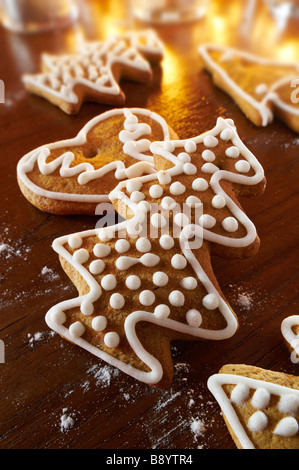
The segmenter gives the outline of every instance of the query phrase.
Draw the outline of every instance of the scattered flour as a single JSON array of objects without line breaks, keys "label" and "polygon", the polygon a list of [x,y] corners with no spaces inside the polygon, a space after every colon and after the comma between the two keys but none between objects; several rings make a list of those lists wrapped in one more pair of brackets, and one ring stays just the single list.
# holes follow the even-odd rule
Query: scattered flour
[{"label": "scattered flour", "polygon": [[75,414],[73,413],[68,412],[68,409],[66,408],[65,407],[62,411],[63,414],[61,415],[60,420],[60,428],[61,432],[68,432],[74,426],[75,422]]},{"label": "scattered flour", "polygon": [[237,302],[240,307],[246,310],[250,310],[251,307],[253,302],[253,298],[252,294],[240,293],[238,295]]},{"label": "scattered flour", "polygon": [[204,434],[206,430],[206,427],[204,423],[201,419],[193,419],[190,425],[190,428],[195,437],[195,438]]},{"label": "scattered flour", "polygon": [[106,387],[110,386],[111,382],[111,380],[119,375],[119,370],[109,365],[102,366],[96,365],[93,366],[87,370],[87,374],[92,374],[95,379],[96,379],[96,385],[99,386]]},{"label": "scattered flour", "polygon": [[47,279],[48,280],[52,280],[59,279],[60,277],[55,271],[50,268],[49,268],[46,266],[44,266],[41,272],[41,275],[45,276]]},{"label": "scattered flour", "polygon": [[37,332],[33,335],[32,336],[29,332],[28,334],[29,342],[30,347],[34,347],[34,346],[36,343],[41,341],[50,337],[53,337],[56,333],[53,331],[46,331],[42,332]]}]

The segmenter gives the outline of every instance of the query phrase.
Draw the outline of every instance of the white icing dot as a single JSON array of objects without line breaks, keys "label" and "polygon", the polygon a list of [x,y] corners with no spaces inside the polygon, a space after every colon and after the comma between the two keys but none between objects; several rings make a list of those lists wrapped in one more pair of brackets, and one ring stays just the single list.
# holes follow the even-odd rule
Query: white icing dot
[{"label": "white icing dot", "polygon": [[160,184],[165,185],[169,184],[171,181],[171,177],[170,173],[169,173],[165,171],[159,171],[157,174],[158,180]]},{"label": "white icing dot", "polygon": [[77,250],[73,255],[73,259],[75,263],[83,264],[87,262],[89,258],[89,252],[85,249],[82,248],[82,249]]},{"label": "white icing dot", "polygon": [[128,240],[124,239],[120,239],[116,241],[115,246],[115,250],[119,253],[123,253],[127,252],[130,248],[130,244]]},{"label": "white icing dot", "polygon": [[208,294],[204,297],[202,302],[204,307],[209,310],[213,310],[217,308],[219,305],[219,300],[216,294],[210,293],[212,294]]},{"label": "white icing dot", "polygon": [[177,205],[176,201],[172,198],[168,196],[167,196],[163,198],[161,202],[161,205],[163,209],[168,211],[173,210],[176,206]]},{"label": "white icing dot", "polygon": [[110,246],[102,244],[96,244],[94,247],[93,251],[96,257],[102,258],[107,256],[110,254],[111,250]]},{"label": "white icing dot", "polygon": [[107,324],[107,320],[105,316],[97,316],[92,319],[92,328],[96,331],[102,331],[106,328]]},{"label": "white icing dot", "polygon": [[122,308],[123,307],[125,303],[125,299],[124,298],[121,294],[117,293],[115,293],[111,295],[110,300],[110,304],[112,308],[117,309],[117,310]]},{"label": "white icing dot", "polygon": [[134,218],[134,219],[128,221],[126,228],[128,234],[132,237],[136,237],[142,232],[143,228],[139,221]]},{"label": "white icing dot", "polygon": [[207,162],[212,162],[214,161],[216,157],[214,153],[210,150],[207,149],[202,152],[202,158]]},{"label": "white icing dot", "polygon": [[183,227],[189,224],[190,220],[188,215],[183,213],[176,213],[174,217],[174,223],[180,227]]},{"label": "white icing dot", "polygon": [[163,228],[166,224],[167,222],[165,218],[162,214],[158,213],[154,213],[151,217],[151,224],[156,228]]},{"label": "white icing dot", "polygon": [[171,264],[173,268],[178,269],[184,269],[187,265],[187,261],[185,257],[183,255],[179,254],[175,254],[171,259]]},{"label": "white icing dot", "polygon": [[65,323],[66,319],[66,316],[64,312],[56,310],[53,310],[51,314],[51,318],[52,322],[57,324],[61,324]]},{"label": "white icing dot", "polygon": [[105,227],[107,228],[101,228],[98,232],[98,238],[103,242],[109,241],[113,237],[113,233],[110,227]]},{"label": "white icing dot", "polygon": [[192,189],[198,191],[204,191],[208,189],[209,185],[207,181],[203,178],[196,178],[192,183]]},{"label": "white icing dot", "polygon": [[202,203],[200,199],[198,197],[194,196],[189,196],[186,200],[186,204],[191,207],[194,208],[197,206],[202,205]]},{"label": "white icing dot", "polygon": [[182,153],[179,153],[177,157],[179,158],[181,162],[185,163],[189,163],[191,162],[191,158],[189,154],[185,152],[180,152]]},{"label": "white icing dot", "polygon": [[191,140],[187,140],[189,141],[186,141],[184,147],[186,151],[186,152],[191,153],[195,152],[197,147],[195,142]]},{"label": "white icing dot", "polygon": [[177,290],[175,290],[171,292],[169,296],[169,301],[171,305],[178,307],[183,306],[185,299],[183,293]]},{"label": "white icing dot", "polygon": [[136,290],[140,287],[141,283],[141,282],[140,278],[136,275],[132,275],[128,276],[125,282],[126,285],[128,289],[132,290]]},{"label": "white icing dot", "polygon": [[189,276],[191,277],[186,277],[182,279],[180,283],[181,287],[182,287],[187,290],[194,290],[197,286],[197,280],[193,277]]},{"label": "white icing dot", "polygon": [[69,236],[68,241],[69,246],[74,249],[78,249],[82,244],[82,239],[79,235],[75,234],[73,234]]},{"label": "white icing dot", "polygon": [[218,139],[215,137],[211,135],[208,135],[204,137],[203,142],[206,147],[214,148],[215,147],[218,145]]},{"label": "white icing dot", "polygon": [[285,417],[279,421],[273,432],[275,433],[273,434],[279,435],[285,437],[292,437],[296,435],[298,433],[299,427],[297,420],[293,417]]},{"label": "white icing dot", "polygon": [[150,240],[144,237],[140,237],[142,238],[138,238],[138,239],[136,242],[136,249],[140,252],[144,253],[150,251],[151,249],[151,244]]},{"label": "white icing dot", "polygon": [[108,291],[111,290],[115,289],[117,282],[116,277],[112,274],[107,274],[107,275],[103,277],[101,281],[101,285],[103,288],[104,289]]},{"label": "white icing dot", "polygon": [[217,209],[221,209],[225,207],[226,203],[226,202],[225,198],[221,195],[215,195],[212,200],[212,206]]},{"label": "white icing dot", "polygon": [[270,395],[269,391],[264,388],[259,388],[261,389],[257,389],[253,395],[251,402],[252,406],[257,409],[262,409],[266,408],[269,404],[270,400]]},{"label": "white icing dot", "polygon": [[230,399],[232,403],[234,403],[237,405],[241,405],[245,403],[248,399],[250,394],[250,388],[243,384],[237,384],[233,389],[231,393]]},{"label": "white icing dot", "polygon": [[137,180],[134,179],[130,180],[126,183],[126,188],[129,193],[133,193],[134,191],[138,191],[140,190],[142,186],[142,182],[140,180],[136,179]]},{"label": "white icing dot", "polygon": [[194,164],[190,163],[185,163],[183,166],[183,172],[187,175],[193,175],[197,173],[197,168]]},{"label": "white icing dot", "polygon": [[140,292],[139,296],[139,300],[141,304],[145,306],[149,306],[153,304],[155,300],[155,295],[152,291],[148,290],[143,290],[145,291]]},{"label": "white icing dot", "polygon": [[186,320],[189,325],[193,327],[198,327],[201,325],[202,321],[202,316],[199,311],[195,309],[192,309],[188,311],[186,315]]},{"label": "white icing dot", "polygon": [[225,129],[221,132],[220,137],[223,141],[227,141],[231,139],[233,136],[233,131],[231,129],[227,128]]},{"label": "white icing dot", "polygon": [[169,235],[165,234],[161,236],[159,241],[160,245],[163,249],[168,250],[172,248],[173,248],[174,244],[174,239]]},{"label": "white icing dot", "polygon": [[278,405],[279,409],[282,413],[291,414],[293,415],[297,413],[299,406],[299,396],[297,396],[293,394],[285,394],[281,396],[281,397]]},{"label": "white icing dot", "polygon": [[170,193],[177,196],[182,194],[186,191],[186,187],[181,183],[177,181],[177,182],[172,183],[169,189],[170,189]]},{"label": "white icing dot", "polygon": [[88,316],[92,315],[94,311],[94,307],[92,303],[93,302],[87,301],[83,301],[81,304],[80,309],[81,311],[84,315]]},{"label": "white icing dot", "polygon": [[237,171],[243,173],[247,173],[250,169],[250,164],[245,160],[240,160],[236,162],[235,167]]},{"label": "white icing dot", "polygon": [[161,287],[165,286],[168,282],[169,279],[167,274],[163,272],[159,271],[157,272],[155,272],[153,276],[153,283],[157,286]]},{"label": "white icing dot", "polygon": [[251,432],[261,432],[265,430],[268,425],[268,419],[266,415],[261,411],[258,411],[251,415],[248,421],[248,427]]},{"label": "white icing dot", "polygon": [[216,219],[212,216],[208,214],[203,214],[199,219],[199,224],[203,227],[207,229],[213,228],[214,227],[216,223]]},{"label": "white icing dot", "polygon": [[112,348],[116,348],[119,344],[120,340],[119,335],[115,332],[107,332],[104,337],[104,341],[107,347]]},{"label": "white icing dot", "polygon": [[205,173],[214,173],[220,169],[215,165],[212,163],[204,163],[206,164],[202,165],[201,170]]},{"label": "white icing dot", "polygon": [[157,305],[154,311],[154,313],[157,317],[162,318],[166,318],[168,317],[170,313],[170,309],[167,305],[163,304],[159,304],[161,305]]},{"label": "white icing dot", "polygon": [[231,158],[238,158],[240,154],[240,150],[236,147],[234,146],[230,146],[232,147],[227,148],[225,152],[226,156],[230,157]]},{"label": "white icing dot", "polygon": [[130,200],[135,203],[138,203],[144,199],[145,199],[145,194],[141,193],[143,192],[137,191],[135,191],[131,193]]},{"label": "white icing dot", "polygon": [[235,232],[238,228],[238,221],[233,217],[227,217],[222,221],[222,225],[225,230],[229,232]]},{"label": "white icing dot", "polygon": [[149,190],[149,193],[152,198],[160,198],[163,194],[163,189],[160,185],[154,184],[156,185],[151,186]]},{"label": "white icing dot", "polygon": [[71,336],[75,337],[79,337],[83,335],[85,331],[85,327],[84,326],[80,321],[75,321],[77,322],[72,323],[69,328],[69,332]]},{"label": "white icing dot", "polygon": [[95,260],[91,262],[89,266],[89,270],[92,274],[97,275],[101,273],[104,269],[105,267],[105,263],[101,260]]}]

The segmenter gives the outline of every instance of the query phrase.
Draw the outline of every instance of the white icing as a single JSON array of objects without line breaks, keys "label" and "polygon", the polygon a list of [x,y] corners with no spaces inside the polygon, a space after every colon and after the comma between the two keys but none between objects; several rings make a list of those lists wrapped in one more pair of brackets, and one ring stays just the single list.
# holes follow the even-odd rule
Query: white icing
[{"label": "white icing", "polygon": [[[82,194],[63,192],[58,192],[44,189],[33,182],[28,175],[36,165],[41,174],[46,175],[51,174],[60,167],[60,178],[69,177],[78,175],[78,183],[83,185],[95,179],[100,179],[109,173],[115,171],[114,175],[117,180],[127,178],[134,178],[144,174],[154,172],[153,157],[148,154],[149,140],[145,149],[143,139],[140,141],[129,141],[124,144],[124,152],[137,161],[126,169],[124,162],[117,159],[97,169],[91,160],[73,166],[74,154],[69,151],[64,153],[52,161],[47,160],[52,150],[68,147],[85,145],[88,132],[95,126],[114,116],[121,115],[136,114],[150,118],[158,123],[162,131],[164,139],[169,139],[169,132],[167,123],[157,114],[142,108],[132,108],[130,109],[116,109],[105,112],[89,121],[81,130],[75,138],[61,141],[42,146],[34,150],[22,157],[17,166],[17,171],[18,177],[26,187],[35,194],[52,199],[64,201],[101,203],[109,200],[108,195],[104,194]],[[132,185],[135,185],[134,191],[141,189],[141,182],[139,181],[136,188],[136,182],[128,184],[129,190],[133,192]],[[143,131],[146,128],[142,126]]]},{"label": "white icing", "polygon": [[81,312],[85,315],[88,316],[92,315],[94,311],[94,308],[93,303],[87,300],[86,300],[82,302],[80,308]]},{"label": "white icing", "polygon": [[200,216],[199,220],[199,224],[203,227],[207,229],[213,228],[214,227],[216,223],[216,219],[212,216],[208,214],[204,214]]},{"label": "white icing", "polygon": [[209,185],[207,181],[203,178],[196,178],[192,183],[192,189],[194,189],[196,191],[205,191],[208,189]]},{"label": "white icing", "polygon": [[92,274],[97,275],[99,275],[105,268],[105,263],[101,260],[95,260],[91,262],[89,266],[89,270]]},{"label": "white icing", "polygon": [[167,222],[165,218],[162,214],[158,213],[154,213],[151,217],[151,224],[156,228],[162,228],[166,226]]},{"label": "white icing", "polygon": [[242,173],[247,173],[250,169],[250,165],[247,161],[243,160],[240,160],[236,162],[235,166],[236,170]]},{"label": "white icing", "polygon": [[107,326],[107,320],[105,316],[97,316],[92,319],[92,327],[95,331],[100,332],[98,331],[103,331]]},{"label": "white icing", "polygon": [[85,327],[84,326],[80,321],[75,321],[77,322],[72,323],[69,328],[69,332],[71,336],[76,338],[81,336],[83,335],[85,331]]},{"label": "white icing", "polygon": [[107,332],[104,337],[104,341],[107,347],[111,348],[115,348],[119,345],[120,339],[119,335],[115,332]]},{"label": "white icing", "polygon": [[150,187],[149,192],[150,196],[154,198],[158,198],[162,197],[163,193],[163,188],[159,185],[154,185]]},{"label": "white icing", "polygon": [[117,282],[116,277],[112,274],[108,274],[102,278],[101,283],[102,288],[107,291],[113,290],[116,288]]},{"label": "white icing", "polygon": [[201,201],[198,197],[194,196],[189,196],[186,200],[186,204],[192,208],[198,207],[203,205]]},{"label": "white icing", "polygon": [[169,295],[169,303],[174,306],[176,307],[180,307],[184,305],[185,298],[182,292],[181,292],[177,290],[173,290]]},{"label": "white icing", "polygon": [[273,434],[279,435],[283,437],[292,437],[296,435],[298,433],[299,427],[297,420],[293,417],[285,417],[279,421],[273,432],[275,433]]},{"label": "white icing", "polygon": [[203,144],[207,147],[212,148],[216,147],[218,144],[218,139],[214,136],[210,135],[206,135],[203,140]]},{"label": "white icing", "polygon": [[207,149],[202,152],[202,158],[207,162],[213,162],[215,159],[216,158],[215,153],[210,150]]},{"label": "white icing", "polygon": [[130,247],[130,242],[128,240],[124,239],[120,239],[116,241],[115,246],[115,250],[119,253],[124,253],[128,251],[129,251]]},{"label": "white icing", "polygon": [[199,311],[195,309],[190,309],[192,310],[187,311],[186,316],[186,320],[189,325],[195,328],[197,328],[201,325],[202,321],[202,317],[200,312]]},{"label": "white icing", "polygon": [[197,173],[197,168],[194,164],[190,163],[185,163],[183,166],[183,172],[187,175],[193,175]]},{"label": "white icing", "polygon": [[183,278],[180,283],[181,287],[182,287],[187,290],[193,290],[197,287],[198,283],[196,279],[196,278],[190,276],[190,277]]},{"label": "white icing", "polygon": [[217,209],[221,209],[226,206],[226,201],[224,197],[221,195],[217,195],[213,197],[212,202],[212,206]]},{"label": "white icing", "polygon": [[153,283],[157,286],[162,287],[166,285],[167,285],[169,279],[167,274],[163,272],[159,271],[153,274]]},{"label": "white icing", "polygon": [[148,290],[144,290],[140,292],[139,296],[139,300],[141,304],[145,306],[149,306],[153,304],[155,301],[155,295],[152,291]]},{"label": "white icing", "polygon": [[252,432],[261,432],[265,430],[267,428],[268,424],[268,419],[265,413],[261,411],[258,411],[251,415],[248,421],[248,429]]},{"label": "white icing", "polygon": [[186,191],[186,187],[180,182],[175,182],[171,184],[170,189],[170,193],[175,196],[181,195],[182,194]]},{"label": "white icing", "polygon": [[125,283],[127,288],[128,288],[131,290],[137,290],[141,286],[141,282],[140,278],[136,275],[131,275],[127,277]]},{"label": "white icing", "polygon": [[251,400],[251,403],[254,408],[259,409],[263,409],[267,408],[270,402],[270,397],[271,397],[270,393],[267,389],[263,388],[260,388],[255,391]]},{"label": "white icing", "polygon": [[204,307],[209,310],[213,310],[219,307],[219,299],[217,295],[213,293],[209,293],[211,294],[208,294],[204,297],[202,302]]},{"label": "white icing", "polygon": [[166,234],[165,234],[160,237],[159,242],[161,247],[166,250],[170,250],[174,245],[174,240],[170,235]]},{"label": "white icing", "polygon": [[188,215],[184,213],[180,212],[178,213],[176,213],[174,217],[174,222],[177,226],[182,227],[190,223],[190,219]]},{"label": "white icing", "polygon": [[225,230],[229,232],[234,232],[238,230],[238,225],[239,227],[238,221],[233,217],[227,217],[222,221],[222,225]]},{"label": "white icing", "polygon": [[86,249],[80,248],[79,250],[75,251],[73,255],[73,259],[75,263],[83,264],[87,262],[89,258],[89,253]]},{"label": "white icing", "polygon": [[94,255],[99,258],[103,258],[108,256],[110,254],[111,250],[110,246],[98,243],[94,246],[93,251]]},{"label": "white icing", "polygon": [[109,301],[110,305],[113,309],[119,310],[120,309],[124,307],[125,301],[124,297],[119,293],[115,293],[113,294],[112,294]]},{"label": "white icing", "polygon": [[156,306],[154,312],[155,316],[162,319],[167,318],[170,314],[170,308],[165,304],[160,304]]},{"label": "white icing", "polygon": [[225,152],[226,156],[230,157],[231,158],[238,158],[240,155],[240,151],[237,147],[233,146],[229,147],[228,147]]},{"label": "white icing", "polygon": [[171,181],[171,175],[165,171],[160,171],[157,173],[157,177],[160,184],[165,185],[169,184]]},{"label": "white icing", "polygon": [[140,237],[142,238],[138,238],[136,242],[136,249],[140,252],[144,253],[150,251],[151,249],[151,244],[150,240],[144,237]]},{"label": "white icing", "polygon": [[237,384],[233,389],[231,393],[230,398],[231,402],[237,405],[241,405],[245,403],[248,399],[250,394],[250,390],[248,386],[242,383],[241,384]]},{"label": "white icing", "polygon": [[187,140],[184,145],[184,147],[186,151],[186,152],[191,153],[195,152],[197,147],[196,142],[193,140]]},{"label": "white icing", "polygon": [[185,152],[180,152],[177,156],[180,160],[181,162],[185,163],[189,163],[191,162],[191,158],[189,154]]},{"label": "white icing", "polygon": [[187,265],[187,261],[185,257],[183,255],[179,254],[175,254],[171,259],[171,264],[174,269],[179,269],[177,270],[185,269],[185,268]]},{"label": "white icing", "polygon": [[82,238],[76,234],[72,234],[68,239],[68,243],[71,248],[76,249],[80,248],[80,247],[82,244]]},{"label": "white icing", "polygon": [[294,415],[298,412],[299,408],[299,397],[294,394],[291,393],[289,394],[282,395],[279,401],[278,407],[281,412],[284,413]]}]

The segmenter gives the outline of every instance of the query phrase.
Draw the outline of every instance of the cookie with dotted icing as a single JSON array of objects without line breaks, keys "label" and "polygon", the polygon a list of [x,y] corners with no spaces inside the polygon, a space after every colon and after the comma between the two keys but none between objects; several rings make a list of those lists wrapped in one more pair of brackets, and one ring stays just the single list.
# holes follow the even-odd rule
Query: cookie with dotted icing
[{"label": "cookie with dotted icing", "polygon": [[98,203],[109,202],[108,195],[120,180],[155,172],[153,157],[149,147],[151,142],[158,139],[167,140],[177,136],[161,116],[149,110],[141,108],[118,108],[106,112],[94,118],[85,125],[75,138],[56,142],[39,147],[22,157],[17,166],[17,175],[20,188],[25,197],[35,206],[45,211],[58,214],[94,214]]},{"label": "cookie with dotted icing", "polygon": [[112,37],[105,41],[80,44],[78,52],[71,54],[57,55],[43,54],[41,60],[41,73],[25,74],[23,78],[24,85],[29,92],[45,98],[68,114],[76,114],[84,101],[91,101],[114,106],[122,106],[125,102],[125,95],[119,84],[122,78],[139,83],[146,83],[151,81],[153,75],[151,63],[160,62],[163,57],[163,45],[153,31],[134,32]]},{"label": "cookie with dotted icing", "polygon": [[241,449],[299,449],[299,378],[288,374],[266,370],[257,367],[240,364],[233,365],[229,364],[222,367],[218,373],[211,376],[208,381],[208,387],[220,406],[224,419],[237,447]]},{"label": "cookie with dotted icing", "polygon": [[[236,333],[238,326],[237,318],[221,291],[211,267],[210,256],[211,245],[222,246],[222,253],[239,256],[255,252],[259,246],[255,228],[238,204],[234,191],[244,194],[249,194],[243,187],[249,185],[253,193],[264,184],[264,174],[261,166],[241,141],[231,120],[219,118],[214,129],[194,139],[153,142],[150,147],[159,168],[166,165],[170,168],[160,169],[155,173],[120,182],[109,196],[116,209],[125,219],[119,224],[62,237],[54,241],[53,248],[59,254],[62,266],[78,290],[79,296],[56,305],[46,315],[46,324],[62,336],[139,380],[160,388],[167,388],[172,381],[173,371],[170,344],[175,339],[217,341],[227,339]],[[212,147],[215,156],[212,173],[205,159]],[[245,161],[249,166],[244,177],[244,165],[236,165]]]},{"label": "cookie with dotted icing", "polygon": [[276,116],[287,124],[294,131],[299,132],[299,107],[298,82],[299,62],[286,63],[262,58],[248,53],[223,46],[209,45],[204,45],[199,48],[199,52],[205,67],[212,75],[214,83],[230,95],[248,118],[257,126],[267,126]]},{"label": "cookie with dotted icing", "polygon": [[281,328],[282,335],[284,339],[288,349],[291,354],[291,362],[298,364],[299,362],[299,315],[294,315],[287,317],[282,321]]}]

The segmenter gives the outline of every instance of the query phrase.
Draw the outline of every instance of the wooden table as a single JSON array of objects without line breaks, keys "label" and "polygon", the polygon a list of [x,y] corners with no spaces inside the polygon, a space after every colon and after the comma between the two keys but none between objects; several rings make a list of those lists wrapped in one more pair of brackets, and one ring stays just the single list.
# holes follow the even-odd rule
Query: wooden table
[{"label": "wooden table", "polygon": [[[43,317],[53,304],[76,295],[76,290],[64,273],[50,243],[58,236],[94,227],[96,218],[77,216],[62,217],[41,212],[28,203],[20,193],[16,178],[16,165],[20,157],[37,146],[61,139],[73,137],[89,119],[107,110],[108,106],[89,103],[84,105],[77,116],[69,116],[43,99],[26,94],[21,81],[21,73],[37,71],[41,52],[61,53],[73,50],[77,35],[83,34],[89,39],[104,38],[108,33],[138,26],[126,16],[125,2],[107,1],[86,1],[78,23],[69,29],[35,35],[17,35],[0,28],[1,60],[0,77],[6,84],[5,104],[0,104],[1,244],[1,339],[5,346],[5,363],[1,363],[0,448],[5,449],[91,449],[235,449],[216,402],[206,387],[208,377],[226,363],[243,363],[298,375],[298,365],[292,363],[280,332],[281,321],[289,315],[296,314],[298,241],[296,230],[296,191],[298,187],[298,159],[299,137],[277,120],[266,128],[258,128],[251,124],[228,96],[213,85],[209,75],[203,70],[197,52],[198,46],[205,41],[232,45],[273,57],[299,60],[298,39],[290,28],[278,37],[271,18],[260,4],[252,22],[242,23],[242,1],[213,2],[205,19],[192,24],[177,26],[160,26],[155,28],[167,47],[162,67],[155,66],[153,83],[146,85],[137,85],[124,81],[122,85],[127,97],[126,106],[146,107],[162,115],[182,138],[192,137],[213,127],[218,116],[234,118],[244,142],[264,166],[268,184],[263,196],[242,201],[244,209],[257,228],[261,241],[260,253],[252,259],[240,260],[213,259],[214,270],[224,293],[239,318],[240,327],[235,337],[218,343],[208,342],[175,343],[172,348],[176,373],[171,388],[165,391],[157,390],[128,377],[50,332]],[[201,435],[194,433],[190,424],[200,419],[206,427]]]}]

